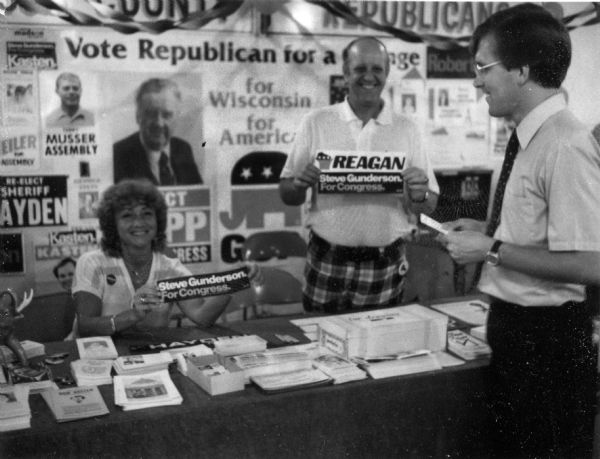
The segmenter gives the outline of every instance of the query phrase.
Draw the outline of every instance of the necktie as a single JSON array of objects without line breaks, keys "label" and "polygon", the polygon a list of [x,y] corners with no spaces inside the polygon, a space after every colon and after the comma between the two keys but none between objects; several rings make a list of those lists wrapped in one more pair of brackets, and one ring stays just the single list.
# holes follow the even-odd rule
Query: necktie
[{"label": "necktie", "polygon": [[487,228],[486,235],[492,237],[500,223],[500,217],[505,190],[519,147],[519,141],[515,130],[514,129],[506,148],[505,155],[495,193],[492,208],[490,220]]},{"label": "necktie", "polygon": [[[492,237],[500,223],[500,217],[505,190],[519,147],[519,141],[515,130],[514,130],[506,146],[505,155],[493,200],[492,209],[489,223],[486,230],[486,235]],[[470,291],[477,286],[481,273],[483,262],[479,262],[475,269]]]},{"label": "necktie", "polygon": [[174,180],[173,176],[169,167],[169,158],[163,151],[160,156],[158,164],[159,166],[159,177],[160,185],[174,185]]}]

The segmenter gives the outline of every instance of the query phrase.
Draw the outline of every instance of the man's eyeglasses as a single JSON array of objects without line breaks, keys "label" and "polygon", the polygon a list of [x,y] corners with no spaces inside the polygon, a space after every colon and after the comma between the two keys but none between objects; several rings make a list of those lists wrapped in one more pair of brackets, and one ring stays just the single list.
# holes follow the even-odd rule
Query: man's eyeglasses
[{"label": "man's eyeglasses", "polygon": [[479,63],[474,63],[474,69],[476,76],[480,76],[485,73],[484,70],[486,70],[494,66],[502,63],[503,62],[499,60],[488,64],[483,65],[477,64]]}]

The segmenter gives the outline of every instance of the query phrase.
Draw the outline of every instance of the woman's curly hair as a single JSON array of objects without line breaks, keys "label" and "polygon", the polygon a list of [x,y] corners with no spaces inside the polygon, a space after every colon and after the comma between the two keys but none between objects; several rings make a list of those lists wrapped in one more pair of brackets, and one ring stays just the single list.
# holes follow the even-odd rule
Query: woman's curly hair
[{"label": "woman's curly hair", "polygon": [[110,256],[117,257],[122,257],[122,251],[121,244],[117,229],[116,218],[117,213],[130,206],[142,204],[154,209],[156,215],[157,225],[156,235],[152,242],[152,251],[163,252],[166,246],[167,204],[162,194],[152,183],[146,180],[124,180],[109,187],[104,193],[99,205],[97,213],[102,234],[101,243],[102,250]]}]

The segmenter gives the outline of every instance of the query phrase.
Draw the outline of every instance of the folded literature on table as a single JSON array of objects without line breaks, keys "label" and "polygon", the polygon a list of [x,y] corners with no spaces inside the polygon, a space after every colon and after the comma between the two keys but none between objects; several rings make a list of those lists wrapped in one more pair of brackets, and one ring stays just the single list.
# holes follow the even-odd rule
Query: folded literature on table
[{"label": "folded literature on table", "polygon": [[429,371],[439,370],[443,367],[438,360],[436,355],[430,351],[425,349],[408,352],[404,352],[397,354],[362,360],[357,358],[355,359],[360,365],[373,379],[377,379]]},{"label": "folded literature on table", "polygon": [[50,408],[55,418],[59,422],[63,422],[109,414],[109,411],[100,392],[96,386],[87,386],[85,387],[79,387],[48,390],[41,394]]},{"label": "folded literature on table", "polygon": [[114,390],[115,404],[120,406],[125,410],[131,410],[170,405],[178,405],[182,403],[182,398],[179,392],[173,383],[167,370],[162,370],[157,372],[138,375],[116,375],[114,378]]},{"label": "folded literature on table", "polygon": [[321,346],[345,358],[359,357],[364,359],[420,349],[426,349],[434,352],[444,349],[446,344],[447,316],[420,305],[414,304],[410,305],[376,310],[363,311],[354,313],[328,317],[320,323],[319,342]]},{"label": "folded literature on table", "polygon": [[260,389],[267,393],[276,393],[284,391],[295,390],[330,384],[333,382],[333,379],[319,369],[313,368],[307,368],[286,372],[257,375],[252,376],[251,379]]},{"label": "folded literature on table", "polygon": [[70,365],[73,376],[78,386],[94,386],[110,384],[113,382],[111,374],[112,366],[112,360],[79,359],[71,362]]},{"label": "folded literature on table", "polygon": [[148,373],[167,369],[172,360],[170,353],[159,353],[121,356],[113,361],[113,366],[117,374],[135,374]]},{"label": "folded literature on table", "polygon": [[29,387],[21,385],[2,385],[0,388],[0,432],[30,428],[31,412],[28,398],[29,396]]},{"label": "folded literature on table", "polygon": [[260,375],[286,372],[312,368],[312,359],[315,358],[318,347],[312,343],[307,345],[298,345],[266,350],[262,352],[244,354],[228,357],[223,362],[224,366],[231,370],[239,370],[243,371],[246,384],[250,382],[250,377]]},{"label": "folded literature on table", "polygon": [[76,342],[79,353],[79,357],[82,359],[95,359],[99,360],[106,359],[115,359],[118,357],[118,353],[114,344],[110,336],[98,336],[94,337],[78,338],[77,337]]},{"label": "folded literature on table", "polygon": [[352,381],[366,379],[368,374],[360,368],[354,363],[338,355],[326,353],[328,354],[321,354],[313,360],[313,366],[320,370],[333,379],[334,384],[339,384]]},{"label": "folded literature on table", "polygon": [[471,360],[488,357],[491,353],[491,349],[487,343],[461,330],[450,330],[448,333],[448,350],[453,353],[466,360]]}]

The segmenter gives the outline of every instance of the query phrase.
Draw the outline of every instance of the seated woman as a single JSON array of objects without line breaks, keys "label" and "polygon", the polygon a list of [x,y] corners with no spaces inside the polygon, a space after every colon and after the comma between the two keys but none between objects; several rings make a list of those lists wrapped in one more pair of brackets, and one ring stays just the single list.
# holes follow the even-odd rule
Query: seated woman
[{"label": "seated woman", "polygon": [[[101,249],[85,253],[78,260],[72,289],[76,305],[79,336],[110,335],[128,329],[141,330],[168,326],[172,303],[163,303],[156,285],[158,280],[193,275],[179,260],[167,257],[164,253],[166,242],[167,206],[163,196],[155,186],[145,181],[125,180],[106,189],[98,209],[99,224],[102,232]],[[211,326],[223,312],[232,297],[228,295],[179,301],[179,306],[188,318],[200,326]],[[254,264],[250,268],[249,277],[256,283],[261,274]]]}]

